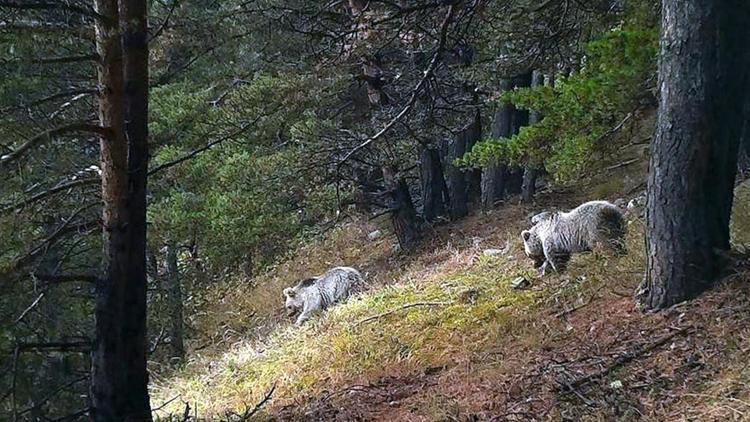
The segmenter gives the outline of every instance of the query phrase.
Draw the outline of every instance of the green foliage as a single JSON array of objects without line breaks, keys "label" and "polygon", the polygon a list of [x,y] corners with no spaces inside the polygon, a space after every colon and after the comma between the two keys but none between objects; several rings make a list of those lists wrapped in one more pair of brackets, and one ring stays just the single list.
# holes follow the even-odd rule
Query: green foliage
[{"label": "green foliage", "polygon": [[560,180],[568,180],[580,174],[583,169],[590,167],[595,153],[605,151],[611,146],[610,135],[620,128],[630,113],[634,112],[649,93],[649,89],[654,81],[658,34],[656,28],[637,26],[627,26],[610,31],[587,45],[584,68],[579,74],[557,80],[554,86],[519,89],[503,94],[500,101],[511,103],[521,108],[540,111],[544,117],[539,123],[521,129],[519,133],[508,139],[488,139],[477,144],[459,163],[466,166],[483,166],[495,159],[514,164],[545,165],[546,169]]},{"label": "green foliage", "polygon": [[[323,183],[314,168],[308,177],[300,177],[309,155],[309,143],[316,139],[319,133],[331,125],[312,110],[321,107],[323,99],[319,96],[325,86],[336,80],[323,80],[303,75],[262,75],[224,95],[220,107],[211,102],[222,93],[199,92],[187,84],[175,84],[155,90],[152,111],[151,131],[155,140],[164,146],[158,149],[153,160],[155,165],[171,162],[215,140],[226,140],[169,170],[154,182],[156,197],[148,207],[152,244],[157,248],[161,241],[169,240],[197,245],[204,260],[217,272],[240,265],[258,268],[272,261],[306,225],[318,223],[331,209],[335,198],[331,189]],[[174,142],[175,135],[180,137],[180,142]]]}]

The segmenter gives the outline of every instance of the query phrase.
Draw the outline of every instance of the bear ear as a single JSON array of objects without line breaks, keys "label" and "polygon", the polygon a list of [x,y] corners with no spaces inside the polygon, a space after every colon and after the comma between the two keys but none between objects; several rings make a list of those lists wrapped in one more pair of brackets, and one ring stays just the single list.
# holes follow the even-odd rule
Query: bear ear
[{"label": "bear ear", "polygon": [[522,236],[524,240],[524,241],[528,241],[531,235],[531,232],[527,230],[523,230],[525,231],[522,231]]},{"label": "bear ear", "polygon": [[308,287],[314,285],[317,280],[318,279],[314,277],[312,278],[308,278],[303,280],[299,283],[299,287]]},{"label": "bear ear", "polygon": [[291,288],[285,288],[283,291],[284,296],[292,298],[296,296],[296,292]]}]

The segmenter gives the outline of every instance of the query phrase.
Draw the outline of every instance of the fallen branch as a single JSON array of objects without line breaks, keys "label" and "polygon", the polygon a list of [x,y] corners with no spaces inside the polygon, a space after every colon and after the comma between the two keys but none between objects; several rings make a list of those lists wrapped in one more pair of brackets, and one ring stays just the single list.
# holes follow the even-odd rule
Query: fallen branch
[{"label": "fallen branch", "polygon": [[227,413],[227,420],[229,421],[234,420],[231,418],[237,418],[236,421],[245,421],[250,419],[254,415],[271,399],[277,385],[277,382],[274,382],[273,384],[260,401],[251,409],[246,409],[242,414],[238,414],[234,412]]},{"label": "fallen branch", "polygon": [[634,158],[611,166],[605,168],[605,170],[613,170],[618,168],[627,166],[636,162],[641,158]]},{"label": "fallen branch", "polygon": [[402,310],[411,308],[415,307],[428,306],[444,306],[449,305],[455,303],[452,301],[448,301],[446,302],[418,302],[406,304],[394,309],[366,318],[355,323],[353,327],[356,327],[364,323],[372,321],[389,315]]},{"label": "fallen branch", "polygon": [[585,302],[581,304],[568,309],[564,309],[564,310],[559,312],[554,315],[555,318],[559,318],[570,314],[590,304],[593,298],[593,296],[590,298]]},{"label": "fallen branch", "polygon": [[633,350],[617,357],[612,363],[601,370],[577,379],[571,382],[565,382],[564,388],[574,393],[575,389],[595,380],[602,378],[615,369],[637,358],[642,355],[663,345],[675,337],[686,333],[691,327],[685,327],[666,335],[655,341],[646,345],[639,345]]}]

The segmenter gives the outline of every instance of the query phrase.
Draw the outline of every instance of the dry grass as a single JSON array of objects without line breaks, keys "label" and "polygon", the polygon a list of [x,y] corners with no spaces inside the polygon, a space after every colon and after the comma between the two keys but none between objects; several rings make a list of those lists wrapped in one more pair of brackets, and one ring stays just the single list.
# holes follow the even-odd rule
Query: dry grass
[{"label": "dry grass", "polygon": [[[279,383],[270,410],[276,411],[304,397],[315,397],[348,385],[367,382],[395,374],[420,374],[425,368],[453,366],[471,356],[484,354],[507,342],[534,344],[541,341],[532,329],[538,309],[565,304],[572,306],[582,293],[581,286],[600,286],[606,276],[591,270],[619,273],[637,254],[617,259],[595,255],[577,257],[572,263],[569,275],[540,280],[525,259],[518,234],[529,210],[519,206],[507,206],[503,211],[471,217],[460,224],[437,229],[412,256],[390,256],[392,239],[384,239],[372,244],[362,239],[371,228],[353,224],[336,231],[325,243],[303,249],[293,260],[251,285],[239,286],[231,283],[222,290],[233,292],[232,296],[217,294],[222,300],[211,318],[204,316],[199,329],[210,330],[210,323],[226,331],[241,332],[244,325],[259,321],[270,336],[253,336],[248,329],[229,346],[222,340],[212,348],[192,354],[193,362],[173,377],[155,382],[154,397],[157,403],[179,395],[183,401],[198,404],[201,414],[210,417],[254,402],[274,383]],[[365,263],[375,283],[371,290],[316,318],[300,330],[279,319],[280,290],[310,268],[320,268],[354,262]],[[509,282],[520,274],[532,279],[535,287],[527,291],[512,290]],[[484,248],[502,248],[509,245],[511,252],[506,256],[488,257],[481,253]],[[414,302],[444,302],[449,304],[398,309]],[[237,313],[261,314],[250,320],[232,319]],[[178,402],[164,408],[163,414],[180,411]],[[395,311],[375,320],[361,323],[365,317]],[[233,321],[229,330],[225,321]],[[327,261],[324,256],[337,257]]]},{"label": "dry grass", "polygon": [[[194,342],[190,363],[179,372],[154,381],[153,398],[156,404],[180,397],[158,413],[163,416],[182,411],[187,401],[202,419],[213,420],[229,411],[251,406],[275,383],[276,391],[260,418],[291,420],[710,420],[750,420],[750,374],[746,357],[750,347],[750,296],[747,263],[740,262],[735,276],[698,300],[658,314],[644,314],[636,309],[631,295],[641,279],[644,261],[642,220],[629,215],[628,253],[622,257],[596,253],[575,256],[566,274],[538,278],[523,255],[518,234],[533,209],[507,204],[502,209],[433,230],[418,251],[406,256],[394,254],[392,236],[369,242],[365,235],[375,227],[359,221],[335,230],[320,241],[302,248],[274,269],[250,282],[235,279],[208,292],[215,304],[194,319],[194,328],[207,334]],[[361,268],[373,283],[368,291],[316,317],[299,330],[281,317],[281,289],[303,277],[343,263]],[[543,197],[534,209],[573,206],[587,195],[566,195],[562,205],[553,197]],[[531,290],[512,290],[508,282],[521,274],[533,281]],[[482,255],[483,248],[503,248],[509,244],[510,254],[491,257]],[[570,390],[564,386],[612,367],[606,372]],[[676,337],[646,352],[638,352],[668,334]],[[403,307],[418,302],[442,302],[438,305]],[[633,358],[618,366],[612,362],[631,354]],[[614,199],[613,185],[600,189]],[[637,182],[616,186],[631,191]],[[197,350],[206,341],[210,346]]]}]

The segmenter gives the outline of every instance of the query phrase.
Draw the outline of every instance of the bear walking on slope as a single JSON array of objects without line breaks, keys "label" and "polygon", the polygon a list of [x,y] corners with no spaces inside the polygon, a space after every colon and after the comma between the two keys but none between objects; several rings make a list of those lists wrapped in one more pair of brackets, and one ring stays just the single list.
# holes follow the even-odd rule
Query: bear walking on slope
[{"label": "bear walking on slope", "polygon": [[531,220],[533,225],[531,229],[522,231],[522,235],[526,255],[533,260],[536,268],[540,268],[540,272],[543,276],[549,267],[558,272],[564,269],[572,254],[602,248],[608,248],[620,253],[624,253],[625,221],[623,215],[618,207],[608,201],[589,201],[568,212],[545,212],[535,215]]},{"label": "bear walking on slope", "polygon": [[335,267],[322,275],[301,281],[298,285],[292,288],[285,288],[283,292],[285,299],[285,306],[289,317],[299,313],[296,323],[297,327],[305,322],[315,311],[324,310],[348,297],[353,287],[362,284],[364,281],[360,273],[355,269],[348,267]]}]

